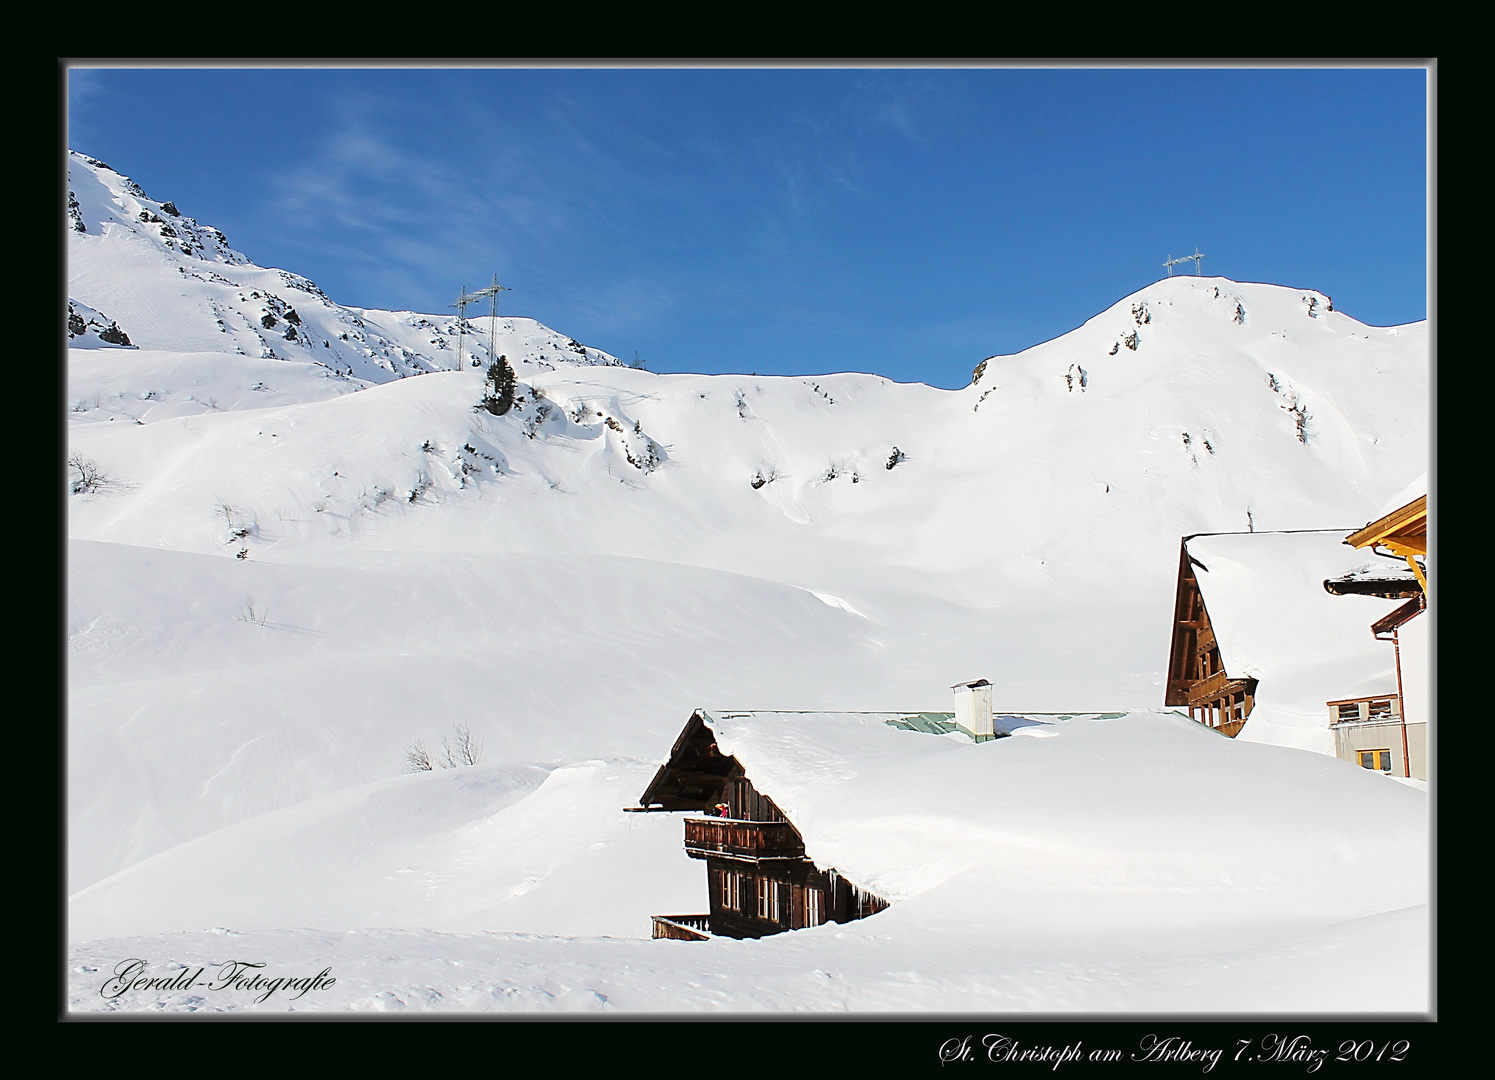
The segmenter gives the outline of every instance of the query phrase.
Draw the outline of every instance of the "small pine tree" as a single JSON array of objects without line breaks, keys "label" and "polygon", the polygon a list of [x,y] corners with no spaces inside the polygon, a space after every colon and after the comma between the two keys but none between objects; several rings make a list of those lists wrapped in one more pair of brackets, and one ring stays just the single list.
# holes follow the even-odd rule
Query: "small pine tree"
[{"label": "small pine tree", "polygon": [[488,367],[484,396],[479,406],[494,416],[501,416],[509,411],[514,401],[516,381],[516,375],[505,354],[501,356]]}]

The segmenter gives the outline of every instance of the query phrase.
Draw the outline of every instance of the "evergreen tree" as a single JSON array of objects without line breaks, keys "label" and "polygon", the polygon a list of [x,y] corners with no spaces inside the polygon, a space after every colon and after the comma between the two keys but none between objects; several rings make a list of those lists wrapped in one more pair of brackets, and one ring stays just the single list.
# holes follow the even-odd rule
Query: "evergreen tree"
[{"label": "evergreen tree", "polygon": [[496,416],[504,415],[512,407],[515,393],[516,375],[505,355],[501,355],[488,367],[485,394],[480,404],[481,408]]}]

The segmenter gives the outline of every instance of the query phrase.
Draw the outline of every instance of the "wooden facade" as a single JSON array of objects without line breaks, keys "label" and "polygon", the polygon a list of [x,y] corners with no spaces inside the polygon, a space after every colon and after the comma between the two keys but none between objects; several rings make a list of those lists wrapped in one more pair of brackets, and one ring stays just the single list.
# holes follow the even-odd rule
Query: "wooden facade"
[{"label": "wooden facade", "polygon": [[[654,916],[654,937],[698,941],[710,935],[750,939],[831,922],[842,923],[874,914],[889,906],[885,900],[857,887],[832,869],[821,870],[806,855],[803,837],[771,799],[757,791],[736,759],[722,754],[700,712],[693,714],[670,754],[633,811],[695,810],[713,815],[685,818],[685,848],[687,856],[706,862],[710,911],[706,915]],[[716,816],[716,807],[725,803],[726,816]]]},{"label": "wooden facade", "polygon": [[1191,718],[1232,738],[1243,728],[1253,707],[1257,680],[1234,678],[1226,671],[1194,571],[1196,563],[1187,552],[1188,536],[1181,543],[1179,571],[1176,592],[1173,633],[1165,705],[1187,707]]}]

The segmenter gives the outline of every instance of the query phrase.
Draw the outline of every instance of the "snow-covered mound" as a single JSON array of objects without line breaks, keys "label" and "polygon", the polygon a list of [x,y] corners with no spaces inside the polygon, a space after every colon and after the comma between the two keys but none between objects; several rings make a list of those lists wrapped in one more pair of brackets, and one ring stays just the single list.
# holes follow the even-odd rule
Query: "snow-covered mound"
[{"label": "snow-covered mound", "polygon": [[[495,928],[532,933],[647,937],[654,910],[698,903],[700,871],[680,854],[679,821],[624,813],[622,808],[653,769],[646,762],[579,762],[566,765],[483,765],[418,773],[348,789],[265,814],[171,849],[81,891],[70,902],[69,937],[78,941],[129,933],[182,931],[224,924],[245,930],[297,926],[350,930],[371,926],[420,927],[456,932]],[[609,902],[599,904],[592,884],[607,881]],[[254,866],[254,886],[246,888],[237,871]]]},{"label": "snow-covered mound", "polygon": [[68,547],[69,873],[74,891],[176,845],[275,810],[400,775],[404,748],[418,737],[433,746],[453,723],[466,723],[488,744],[484,762],[519,765],[654,757],[665,750],[692,702],[730,689],[773,706],[828,705],[853,693],[895,696],[902,693],[866,620],[829,606],[802,589],[741,575],[612,556],[371,554],[354,562],[288,565],[74,540]]}]

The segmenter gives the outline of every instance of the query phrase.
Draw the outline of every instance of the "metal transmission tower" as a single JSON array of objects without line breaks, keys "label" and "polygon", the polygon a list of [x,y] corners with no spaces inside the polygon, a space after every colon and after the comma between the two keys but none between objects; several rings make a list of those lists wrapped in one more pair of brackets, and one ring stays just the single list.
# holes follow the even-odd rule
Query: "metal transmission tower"
[{"label": "metal transmission tower", "polygon": [[496,273],[491,286],[468,293],[463,286],[457,302],[453,306],[459,310],[459,351],[458,370],[465,369],[465,357],[464,353],[466,324],[465,309],[469,304],[486,298],[491,300],[490,332],[488,345],[490,364],[494,354],[496,319],[496,297],[499,292],[512,290],[498,284]]},{"label": "metal transmission tower", "polygon": [[1196,266],[1196,276],[1199,276],[1201,272],[1200,267],[1201,261],[1205,256],[1199,252],[1196,245],[1196,250],[1193,255],[1181,257],[1177,259],[1172,259],[1171,254],[1163,265],[1167,268],[1169,277],[1173,276],[1173,266],[1190,261],[1194,261]]}]

